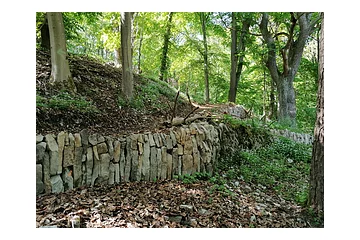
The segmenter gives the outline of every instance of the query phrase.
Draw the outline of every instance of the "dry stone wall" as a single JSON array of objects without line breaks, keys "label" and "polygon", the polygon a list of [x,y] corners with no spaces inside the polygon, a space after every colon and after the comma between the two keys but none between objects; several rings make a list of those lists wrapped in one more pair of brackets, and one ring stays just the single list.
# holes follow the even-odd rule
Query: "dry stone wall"
[{"label": "dry stone wall", "polygon": [[205,172],[212,173],[221,149],[220,142],[221,129],[206,122],[192,123],[188,126],[174,127],[167,133],[150,133],[132,134],[120,137],[103,136],[99,134],[89,134],[85,129],[79,133],[70,133],[63,131],[57,134],[36,135],[36,193],[57,193],[85,185],[91,186],[98,183],[103,184],[111,184],[130,181],[153,181],[157,179],[172,179],[176,175],[191,174],[195,172]]},{"label": "dry stone wall", "polygon": [[285,129],[283,130],[273,129],[269,130],[276,136],[282,136],[290,139],[296,142],[300,143],[307,144],[311,145],[313,142],[313,136],[309,134],[299,133],[295,133]]}]

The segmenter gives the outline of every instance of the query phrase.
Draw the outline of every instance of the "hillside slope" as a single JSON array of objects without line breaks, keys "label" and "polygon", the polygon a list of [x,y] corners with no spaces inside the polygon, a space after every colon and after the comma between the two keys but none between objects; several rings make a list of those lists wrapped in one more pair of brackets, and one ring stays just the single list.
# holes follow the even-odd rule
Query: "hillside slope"
[{"label": "hillside slope", "polygon": [[[78,132],[83,129],[87,129],[91,132],[97,132],[106,135],[119,135],[132,132],[159,131],[165,130],[162,122],[171,118],[173,105],[176,95],[176,90],[167,85],[166,83],[144,78],[138,75],[134,75],[135,89],[135,98],[132,104],[128,104],[120,97],[120,93],[122,76],[121,69],[115,68],[83,56],[69,56],[69,60],[70,68],[77,90],[76,96],[72,96],[64,92],[60,92],[52,88],[49,82],[51,68],[50,53],[37,50],[36,64],[36,132],[41,134],[54,133],[65,130],[72,132]],[[184,116],[191,111],[192,107],[185,99],[179,97],[176,113],[177,116]]]}]

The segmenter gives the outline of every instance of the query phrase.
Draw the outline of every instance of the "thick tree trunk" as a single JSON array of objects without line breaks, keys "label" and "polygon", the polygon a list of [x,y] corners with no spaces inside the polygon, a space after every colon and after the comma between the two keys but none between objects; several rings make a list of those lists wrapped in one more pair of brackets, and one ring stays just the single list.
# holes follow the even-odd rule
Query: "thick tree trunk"
[{"label": "thick tree trunk", "polygon": [[169,41],[171,33],[171,24],[172,20],[173,12],[170,12],[169,15],[166,32],[164,36],[163,52],[162,54],[160,72],[160,80],[165,80],[167,77],[167,72],[168,68],[167,63],[167,58],[169,43]]},{"label": "thick tree trunk", "polygon": [[[268,56],[266,64],[270,72],[272,78],[276,83],[278,92],[279,110],[278,121],[287,123],[291,126],[296,127],[296,110],[295,91],[293,85],[294,79],[300,64],[301,59],[305,44],[307,39],[315,29],[315,25],[319,19],[318,18],[311,20],[311,13],[296,13],[298,14],[291,13],[291,23],[289,31],[287,34],[288,39],[285,46],[280,50],[282,61],[283,72],[280,72],[276,61],[276,55],[277,51],[275,41],[275,37],[271,35],[268,29],[268,24],[269,16],[267,13],[263,13],[260,25],[260,29],[263,37],[267,45],[268,51]],[[297,25],[299,25],[299,34],[294,33]]]},{"label": "thick tree trunk", "polygon": [[270,96],[270,111],[269,118],[272,119],[276,119],[277,117],[277,102],[275,98],[275,84],[273,79],[271,79],[271,83]]},{"label": "thick tree trunk", "polygon": [[130,12],[126,12],[121,14],[121,39],[122,61],[122,92],[127,100],[131,102],[133,95],[133,74],[132,70],[131,37],[131,14]]},{"label": "thick tree trunk", "polygon": [[231,72],[231,77],[229,93],[228,101],[231,102],[236,102],[236,96],[239,82],[241,77],[244,61],[244,53],[246,48],[245,41],[246,35],[247,35],[249,31],[250,23],[248,18],[244,18],[242,21],[242,26],[240,34],[238,43],[237,44],[238,32],[236,25],[236,17],[232,19],[232,49],[231,54],[235,54],[234,58],[234,60],[232,56],[232,60],[231,63],[236,65],[231,67],[231,71],[236,71],[235,72],[235,76],[233,75],[234,73]]},{"label": "thick tree trunk", "polygon": [[204,69],[205,87],[205,102],[208,103],[209,103],[209,78],[208,59],[208,52],[206,36],[206,17],[204,12],[200,12],[200,17],[202,25],[203,38],[204,52],[204,56],[203,54],[204,60]]},{"label": "thick tree trunk", "polygon": [[49,27],[51,52],[51,63],[52,67],[51,72],[50,82],[58,87],[58,88],[67,90],[72,93],[76,93],[76,87],[71,76],[67,56],[67,52],[64,26],[62,14],[61,12],[48,12],[47,15]]},{"label": "thick tree trunk", "polygon": [[285,77],[281,75],[277,81],[277,89],[279,106],[278,117],[279,120],[284,123],[291,126],[296,126],[296,104],[295,93],[293,85],[293,81],[294,77],[293,76],[289,76]]},{"label": "thick tree trunk", "polygon": [[314,134],[314,141],[313,145],[311,166],[310,177],[310,185],[309,200],[308,204],[322,217],[324,210],[324,15],[322,12],[322,21],[320,41],[319,68],[319,83],[318,87],[317,108],[317,117],[315,125]]},{"label": "thick tree trunk", "polygon": [[41,48],[45,50],[50,50],[50,38],[49,27],[46,13],[44,16],[44,22],[40,29],[41,35]]}]

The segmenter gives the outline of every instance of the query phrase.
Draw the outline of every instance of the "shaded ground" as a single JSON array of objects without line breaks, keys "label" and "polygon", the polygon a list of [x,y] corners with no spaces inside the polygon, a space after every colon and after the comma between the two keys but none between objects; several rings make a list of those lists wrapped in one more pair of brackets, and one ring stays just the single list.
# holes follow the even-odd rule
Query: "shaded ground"
[{"label": "shaded ground", "polygon": [[214,190],[214,185],[206,181],[201,181],[191,184],[186,184],[173,180],[172,181],[150,182],[140,182],[124,183],[112,186],[96,186],[92,188],[82,188],[55,195],[47,195],[36,198],[36,227],[48,226],[65,227],[72,227],[71,220],[80,217],[80,226],[84,228],[135,227],[157,228],[186,227],[215,227],[220,228],[225,227],[229,228],[238,227],[311,227],[311,223],[306,220],[302,213],[302,209],[294,203],[279,198],[274,192],[263,187],[240,182],[229,183],[231,192],[226,194],[220,190]]},{"label": "shaded ground", "polygon": [[[176,93],[175,91],[171,97],[161,96],[154,102],[150,102],[150,97],[144,101],[145,106],[142,108],[136,108],[129,106],[122,106],[120,109],[118,101],[122,75],[121,70],[108,65],[97,62],[84,57],[74,56],[70,56],[69,61],[71,72],[77,88],[77,95],[82,97],[95,105],[99,112],[95,113],[91,112],[82,112],[76,109],[69,108],[65,109],[46,108],[38,106],[36,110],[36,131],[43,134],[65,130],[72,132],[78,132],[85,128],[92,132],[100,132],[105,135],[118,135],[131,132],[160,131],[165,127],[162,124],[165,120],[170,118],[172,114],[172,108]],[[49,83],[51,69],[50,54],[46,52],[37,51],[36,68],[36,91],[39,96],[49,99],[58,93]],[[135,88],[135,95],[144,95],[142,86],[151,80],[145,79],[137,75],[134,76]],[[183,117],[191,111],[192,106],[185,101],[177,103],[177,108],[176,115]]]}]

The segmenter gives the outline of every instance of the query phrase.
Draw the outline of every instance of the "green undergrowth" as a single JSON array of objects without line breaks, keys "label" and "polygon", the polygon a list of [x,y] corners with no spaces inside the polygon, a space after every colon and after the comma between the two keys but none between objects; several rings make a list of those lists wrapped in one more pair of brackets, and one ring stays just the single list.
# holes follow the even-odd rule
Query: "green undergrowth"
[{"label": "green undergrowth", "polygon": [[[140,81],[141,84],[135,85],[135,90],[134,96],[131,102],[127,102],[119,93],[118,102],[119,106],[128,106],[140,110],[146,110],[150,112],[155,112],[165,108],[169,108],[169,104],[173,105],[176,97],[177,91],[176,89],[170,86],[165,82],[158,80],[141,78]],[[180,94],[177,101],[184,104],[185,100],[183,94]]]},{"label": "green undergrowth", "polygon": [[99,112],[99,111],[93,103],[93,102],[88,100],[84,97],[82,96],[72,95],[67,92],[63,91],[58,93],[47,98],[39,95],[36,95],[36,106],[42,108],[48,108],[62,110],[76,110],[85,113],[95,113]]},{"label": "green undergrowth", "polygon": [[293,200],[301,204],[306,204],[308,195],[308,177],[310,172],[311,150],[311,146],[300,144],[284,138],[279,138],[268,146],[246,151],[239,151],[230,158],[225,158],[221,159],[218,166],[218,170],[229,179],[242,179],[243,181],[262,185],[274,190],[285,199],[289,200]]}]

